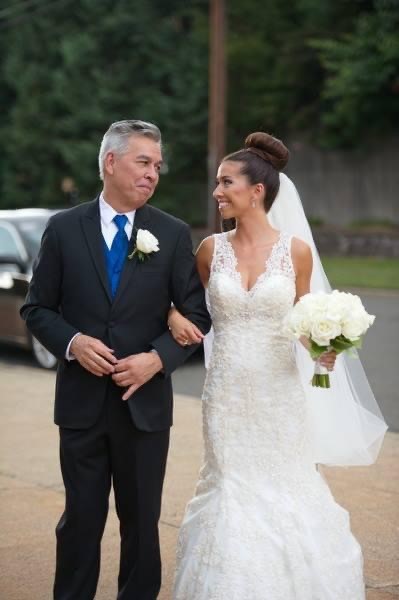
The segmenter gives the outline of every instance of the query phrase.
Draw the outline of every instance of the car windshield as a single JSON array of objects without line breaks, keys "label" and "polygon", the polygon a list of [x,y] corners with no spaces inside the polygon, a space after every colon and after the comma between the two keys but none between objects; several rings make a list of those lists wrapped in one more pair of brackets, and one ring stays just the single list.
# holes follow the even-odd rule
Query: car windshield
[{"label": "car windshield", "polygon": [[36,217],[34,218],[24,219],[18,220],[17,226],[23,238],[28,251],[31,256],[34,257],[39,253],[41,238],[48,220],[48,217]]}]

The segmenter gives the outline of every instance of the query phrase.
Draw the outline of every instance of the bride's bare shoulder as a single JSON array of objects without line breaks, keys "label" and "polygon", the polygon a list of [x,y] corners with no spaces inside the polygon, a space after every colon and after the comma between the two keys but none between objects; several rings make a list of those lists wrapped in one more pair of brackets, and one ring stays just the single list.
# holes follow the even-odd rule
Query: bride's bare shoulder
[{"label": "bride's bare shoulder", "polygon": [[202,241],[199,246],[196,253],[196,262],[199,275],[204,286],[206,287],[209,280],[210,272],[212,261],[214,249],[214,236],[209,236]]},{"label": "bride's bare shoulder", "polygon": [[214,234],[203,239],[199,245],[196,253],[197,259],[200,258],[204,260],[208,258],[212,259],[214,248],[215,241],[214,240]]},{"label": "bride's bare shoulder", "polygon": [[297,237],[293,237],[291,243],[291,253],[292,259],[297,272],[301,267],[310,268],[312,267],[312,254],[310,246],[305,242]]},{"label": "bride's bare shoulder", "polygon": [[291,251],[294,255],[294,253],[299,256],[305,257],[311,255],[311,249],[309,245],[304,241],[301,239],[294,236],[292,237],[291,246]]}]

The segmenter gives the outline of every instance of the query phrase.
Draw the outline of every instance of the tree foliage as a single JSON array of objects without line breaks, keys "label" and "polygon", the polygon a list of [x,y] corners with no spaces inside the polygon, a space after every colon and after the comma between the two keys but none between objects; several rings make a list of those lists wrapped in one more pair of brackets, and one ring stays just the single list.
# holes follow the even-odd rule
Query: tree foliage
[{"label": "tree foliage", "polygon": [[258,0],[243,0],[229,0],[229,123],[230,145],[237,146],[248,131],[262,129],[283,137],[290,134],[299,134],[324,147],[337,148],[360,146],[366,136],[383,133],[399,123],[399,2],[395,0],[381,0],[348,2],[344,0],[298,0],[290,2],[267,0],[260,11]]},{"label": "tree foliage", "polygon": [[315,40],[311,45],[316,49],[325,73],[325,80],[321,93],[321,118],[324,145],[335,146],[354,146],[365,140],[371,140],[389,132],[395,123],[398,130],[399,116],[399,5],[385,0],[380,0],[375,3],[375,10],[366,12],[359,16],[352,31],[348,32],[336,39]]},{"label": "tree foliage", "polygon": [[139,118],[159,124],[166,141],[165,151],[169,166],[169,181],[186,171],[193,177],[203,178],[206,155],[207,88],[206,84],[207,56],[206,9],[200,3],[168,2],[169,11],[161,1],[140,4],[140,10],[133,10],[130,0],[80,0],[63,4],[45,13],[41,13],[6,31],[8,49],[2,72],[2,83],[11,101],[1,125],[3,138],[8,140],[2,180],[2,195],[10,205],[19,206],[28,204],[52,206],[62,202],[61,182],[66,177],[73,177],[82,199],[90,199],[99,188],[97,158],[100,141],[109,122],[125,118]]},{"label": "tree foliage", "polygon": [[[208,83],[208,0],[149,0],[136,5],[129,0],[55,0],[51,3],[37,0],[20,14],[21,0],[8,0],[8,10],[0,9],[0,48],[3,58],[0,68],[0,128],[3,144],[0,166],[0,206],[60,205],[65,199],[60,185],[67,176],[74,179],[81,200],[90,199],[99,189],[97,158],[101,137],[110,122],[129,116],[157,122],[163,133],[169,171],[162,180],[154,202],[197,224],[205,217]],[[313,143],[334,148],[357,146],[396,127],[399,122],[399,3],[395,0],[263,0],[226,0],[227,11],[228,95],[228,147],[235,150],[249,131],[263,129],[282,137],[293,135],[307,136]]]}]

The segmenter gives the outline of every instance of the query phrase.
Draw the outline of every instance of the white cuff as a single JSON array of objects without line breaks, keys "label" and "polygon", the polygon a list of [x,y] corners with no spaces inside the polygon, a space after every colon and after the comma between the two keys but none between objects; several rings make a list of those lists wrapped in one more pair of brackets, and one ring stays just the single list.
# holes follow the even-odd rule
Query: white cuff
[{"label": "white cuff", "polygon": [[68,345],[65,354],[65,359],[69,361],[76,360],[76,357],[70,351],[71,346],[74,339],[82,333],[79,332],[73,336]]}]

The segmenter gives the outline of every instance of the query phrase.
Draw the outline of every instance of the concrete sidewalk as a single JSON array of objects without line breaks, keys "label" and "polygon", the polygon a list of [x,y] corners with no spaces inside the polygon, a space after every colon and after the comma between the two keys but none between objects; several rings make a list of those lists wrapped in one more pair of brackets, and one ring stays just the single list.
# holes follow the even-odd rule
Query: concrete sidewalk
[{"label": "concrete sidewalk", "polygon": [[[52,425],[53,374],[20,366],[0,365],[0,528],[0,598],[6,600],[50,600],[54,565],[54,528],[63,509],[63,490],[58,464],[58,436],[56,427]],[[353,532],[362,545],[365,557],[365,570],[368,589],[367,600],[392,600],[399,595],[399,479],[398,475],[399,445],[399,434],[388,433],[378,463],[372,467],[343,469],[325,469],[325,473],[338,502],[350,511]],[[175,425],[173,429],[160,527],[164,570],[164,581],[159,600],[170,600],[176,539],[185,504],[192,494],[195,485],[202,454],[200,400],[188,396],[176,396]],[[119,538],[117,518],[112,504],[104,538],[101,577],[96,598],[100,600],[115,599]]]}]

